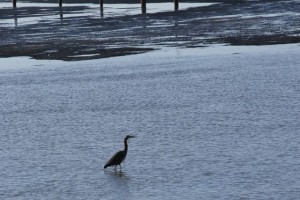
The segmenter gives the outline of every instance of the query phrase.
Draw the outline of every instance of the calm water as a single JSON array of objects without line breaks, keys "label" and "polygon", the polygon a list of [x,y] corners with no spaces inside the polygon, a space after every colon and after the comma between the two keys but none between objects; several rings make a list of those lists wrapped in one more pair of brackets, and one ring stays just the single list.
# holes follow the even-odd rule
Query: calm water
[{"label": "calm water", "polygon": [[[0,178],[0,199],[10,200],[27,199],[33,200],[54,199],[87,199],[91,200],[102,199],[112,200],[121,199],[229,199],[298,199],[300,195],[300,120],[300,72],[299,45],[282,45],[266,47],[215,47],[182,51],[161,51],[147,54],[91,61],[69,63],[48,61],[32,61],[24,59],[2,59],[0,66]],[[123,137],[129,133],[139,136],[129,142],[129,151],[122,173],[115,173],[113,169],[103,170],[103,166],[109,157],[116,151],[123,148]]]}]

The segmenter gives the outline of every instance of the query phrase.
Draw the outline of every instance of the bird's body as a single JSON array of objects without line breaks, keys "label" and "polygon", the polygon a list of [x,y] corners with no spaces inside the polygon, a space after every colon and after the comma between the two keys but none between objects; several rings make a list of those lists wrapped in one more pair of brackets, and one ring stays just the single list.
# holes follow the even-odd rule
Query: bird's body
[{"label": "bird's body", "polygon": [[127,135],[124,139],[124,150],[118,152],[112,156],[108,162],[104,165],[104,169],[111,166],[115,166],[115,170],[118,165],[119,165],[121,170],[121,164],[124,160],[125,159],[127,154],[128,148],[127,140],[130,138],[136,137],[134,136]]},{"label": "bird's body", "polygon": [[121,167],[121,164],[125,158],[127,153],[128,152],[120,151],[118,152],[112,156],[110,160],[105,164],[104,168],[108,168],[107,167],[120,165]]}]

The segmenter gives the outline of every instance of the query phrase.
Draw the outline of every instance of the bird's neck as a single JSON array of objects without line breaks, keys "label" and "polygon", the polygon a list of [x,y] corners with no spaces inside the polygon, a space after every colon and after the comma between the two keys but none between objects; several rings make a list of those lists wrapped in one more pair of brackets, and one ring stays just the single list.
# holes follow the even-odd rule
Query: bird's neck
[{"label": "bird's neck", "polygon": [[125,149],[124,147],[124,152],[127,153],[128,149],[128,147],[127,140],[124,140],[124,145]]}]

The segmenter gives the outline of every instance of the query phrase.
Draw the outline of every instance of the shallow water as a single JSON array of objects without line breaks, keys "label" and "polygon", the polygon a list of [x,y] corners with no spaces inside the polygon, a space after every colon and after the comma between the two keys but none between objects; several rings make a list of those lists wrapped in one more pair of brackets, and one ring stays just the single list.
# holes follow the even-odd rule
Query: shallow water
[{"label": "shallow water", "polygon": [[[163,50],[145,54],[91,61],[75,62],[37,61],[19,58],[18,68],[16,64],[9,64],[11,59],[1,59],[0,70],[0,137],[0,199],[7,199],[154,199],[297,199],[300,195],[299,149],[300,111],[299,61],[298,57],[299,45],[280,45],[257,47],[225,47],[213,46],[209,48],[186,50]],[[116,172],[112,169],[103,170],[103,166],[109,157],[116,151],[123,148],[123,137],[129,133],[139,136],[129,141],[129,151],[122,172]]]}]

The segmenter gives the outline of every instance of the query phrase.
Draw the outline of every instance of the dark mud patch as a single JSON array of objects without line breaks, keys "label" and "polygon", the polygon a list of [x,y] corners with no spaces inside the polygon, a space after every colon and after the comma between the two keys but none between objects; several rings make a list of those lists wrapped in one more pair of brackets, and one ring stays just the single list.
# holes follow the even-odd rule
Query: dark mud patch
[{"label": "dark mud patch", "polygon": [[[164,46],[182,48],[204,48],[212,44],[223,43],[230,45],[266,45],[277,44],[300,43],[300,17],[299,13],[300,7],[300,1],[280,1],[259,0],[255,1],[225,1],[205,7],[193,8],[185,11],[169,12],[164,12],[152,14],[115,17],[107,17],[98,16],[82,16],[64,18],[64,14],[79,13],[88,8],[81,6],[63,8],[63,11],[57,8],[34,8],[2,9],[0,15],[0,19],[15,19],[15,26],[1,26],[0,31],[0,57],[29,56],[36,59],[79,60],[102,58],[147,52]],[[53,16],[52,20],[41,20],[32,24],[17,23],[20,18],[29,17],[34,15],[43,16]]]},{"label": "dark mud patch", "polygon": [[[144,48],[124,47],[108,48],[106,49],[102,47],[98,47],[94,45],[82,47],[82,45],[75,44],[69,43],[71,44],[65,44],[61,47],[54,45],[50,44],[36,45],[38,44],[26,45],[22,45],[22,49],[13,45],[6,45],[6,47],[0,50],[0,57],[13,57],[10,55],[17,56],[29,56],[35,59],[40,60],[40,59],[45,60],[54,60],[75,61],[84,60],[105,58],[119,56],[143,53],[154,50],[153,48]],[[76,47],[81,45],[81,48]]]}]

